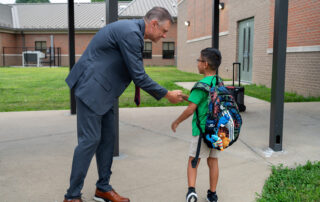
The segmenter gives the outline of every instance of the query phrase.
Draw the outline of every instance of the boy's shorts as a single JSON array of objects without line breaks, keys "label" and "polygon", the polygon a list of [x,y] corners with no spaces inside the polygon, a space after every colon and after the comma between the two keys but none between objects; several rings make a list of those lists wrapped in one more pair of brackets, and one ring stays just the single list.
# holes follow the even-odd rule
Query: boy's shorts
[{"label": "boy's shorts", "polygon": [[[210,148],[201,140],[201,146],[199,156],[199,158],[206,158],[210,157],[214,158],[218,158],[220,151],[216,149]],[[190,143],[189,156],[194,157],[196,156],[197,147],[199,138],[199,136],[192,136]]]}]

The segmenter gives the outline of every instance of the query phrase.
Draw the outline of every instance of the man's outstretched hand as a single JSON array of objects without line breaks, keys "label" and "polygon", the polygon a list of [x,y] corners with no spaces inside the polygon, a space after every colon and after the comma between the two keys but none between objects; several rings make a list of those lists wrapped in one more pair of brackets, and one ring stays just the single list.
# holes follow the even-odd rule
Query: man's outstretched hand
[{"label": "man's outstretched hand", "polygon": [[165,98],[167,98],[169,102],[173,103],[175,103],[173,104],[178,103],[183,101],[182,95],[182,91],[180,90],[174,90],[172,91],[168,91],[168,92],[165,96]]}]

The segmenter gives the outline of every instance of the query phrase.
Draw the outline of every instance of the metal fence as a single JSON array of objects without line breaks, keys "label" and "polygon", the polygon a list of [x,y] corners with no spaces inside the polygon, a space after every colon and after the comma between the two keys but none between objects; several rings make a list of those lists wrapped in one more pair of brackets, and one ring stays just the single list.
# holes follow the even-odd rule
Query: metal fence
[{"label": "metal fence", "polygon": [[51,66],[61,66],[61,48],[51,47],[45,48],[47,49],[38,50],[37,51],[35,47],[3,47],[2,56],[2,66]]}]

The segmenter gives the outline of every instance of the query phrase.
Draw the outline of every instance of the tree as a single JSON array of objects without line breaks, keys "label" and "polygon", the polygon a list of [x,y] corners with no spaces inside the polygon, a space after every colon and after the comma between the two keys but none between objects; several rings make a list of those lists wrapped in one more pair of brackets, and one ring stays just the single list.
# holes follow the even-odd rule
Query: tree
[{"label": "tree", "polygon": [[16,0],[16,3],[50,3],[50,1],[48,0]]}]

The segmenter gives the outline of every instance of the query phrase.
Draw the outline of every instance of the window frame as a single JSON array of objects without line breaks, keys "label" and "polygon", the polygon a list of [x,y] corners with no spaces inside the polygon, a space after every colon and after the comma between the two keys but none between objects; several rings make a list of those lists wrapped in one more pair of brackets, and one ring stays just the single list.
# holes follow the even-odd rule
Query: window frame
[{"label": "window frame", "polygon": [[[152,59],[152,42],[148,41],[145,41],[144,44],[143,54],[141,55],[143,55],[143,59]],[[148,45],[149,43],[151,48],[146,50],[146,47],[148,47],[147,43]]]},{"label": "window frame", "polygon": [[[45,59],[47,56],[47,43],[46,45],[47,41],[35,41],[35,51],[40,51],[44,53],[45,55]],[[37,44],[40,43],[40,48],[38,48]]]},{"label": "window frame", "polygon": [[[165,59],[174,59],[175,57],[175,42],[163,42],[162,47],[162,58]],[[168,47],[165,47],[166,46]]]}]

